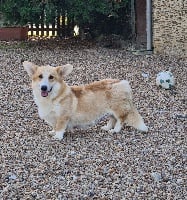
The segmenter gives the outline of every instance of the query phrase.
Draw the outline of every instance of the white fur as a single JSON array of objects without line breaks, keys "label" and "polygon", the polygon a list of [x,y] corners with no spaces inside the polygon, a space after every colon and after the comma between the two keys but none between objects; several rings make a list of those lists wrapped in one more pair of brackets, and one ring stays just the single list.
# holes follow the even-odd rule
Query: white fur
[{"label": "white fur", "polygon": [[62,140],[63,139],[65,130],[60,130],[62,131],[56,131],[55,135],[54,136],[55,139]]}]

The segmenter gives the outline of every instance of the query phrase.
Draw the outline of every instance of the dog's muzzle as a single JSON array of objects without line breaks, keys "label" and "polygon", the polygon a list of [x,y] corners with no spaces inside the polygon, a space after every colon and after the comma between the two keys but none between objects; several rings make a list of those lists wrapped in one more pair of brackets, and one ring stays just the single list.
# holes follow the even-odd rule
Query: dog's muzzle
[{"label": "dog's muzzle", "polygon": [[48,92],[48,89],[46,85],[42,85],[44,86],[41,86],[41,96],[43,97],[47,97],[50,92],[52,91],[52,86],[51,88]]}]

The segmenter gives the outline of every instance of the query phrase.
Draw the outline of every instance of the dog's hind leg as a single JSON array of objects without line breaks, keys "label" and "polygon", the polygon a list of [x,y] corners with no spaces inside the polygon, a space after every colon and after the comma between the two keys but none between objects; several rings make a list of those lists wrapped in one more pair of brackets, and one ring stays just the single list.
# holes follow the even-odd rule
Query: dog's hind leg
[{"label": "dog's hind leg", "polygon": [[146,132],[148,131],[148,129],[146,125],[145,124],[143,119],[139,113],[136,108],[133,108],[128,114],[125,121],[129,125],[141,131]]},{"label": "dog's hind leg", "polygon": [[110,116],[109,121],[108,120],[107,125],[103,126],[102,129],[106,131],[108,131],[114,128],[115,125],[117,120],[113,117],[115,116]]},{"label": "dog's hind leg", "polygon": [[122,127],[122,123],[120,119],[117,119],[115,124],[114,128],[109,130],[110,133],[116,133],[120,132]]},{"label": "dog's hind leg", "polygon": [[109,130],[109,132],[113,133],[117,133],[121,131],[122,125],[124,124],[126,117],[125,111],[124,113],[121,109],[120,111],[119,111],[115,113],[114,112],[114,117],[113,117],[115,121],[112,122],[115,122],[112,129]]}]

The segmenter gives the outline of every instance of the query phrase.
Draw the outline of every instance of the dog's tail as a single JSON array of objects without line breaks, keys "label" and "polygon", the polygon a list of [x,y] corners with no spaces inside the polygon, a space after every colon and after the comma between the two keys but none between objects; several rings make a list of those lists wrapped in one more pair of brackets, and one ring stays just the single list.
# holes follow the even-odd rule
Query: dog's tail
[{"label": "dog's tail", "polygon": [[131,126],[143,132],[147,132],[148,130],[148,128],[145,124],[143,119],[136,108],[134,106],[133,108],[129,113],[126,118],[126,122]]},{"label": "dog's tail", "polygon": [[127,80],[123,80],[118,83],[118,87],[121,86],[121,91],[125,92],[125,97],[129,99],[129,102],[128,113],[125,119],[125,123],[126,122],[131,126],[141,131],[146,132],[148,131],[148,129],[144,122],[143,118],[141,116],[138,111],[134,106],[132,102],[132,90],[128,81]]}]

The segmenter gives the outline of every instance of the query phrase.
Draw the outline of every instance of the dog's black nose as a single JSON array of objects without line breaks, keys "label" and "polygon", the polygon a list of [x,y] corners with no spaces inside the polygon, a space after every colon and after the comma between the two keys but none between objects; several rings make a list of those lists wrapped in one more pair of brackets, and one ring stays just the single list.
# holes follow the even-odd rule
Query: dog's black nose
[{"label": "dog's black nose", "polygon": [[41,90],[43,91],[47,91],[47,86],[43,85],[42,87],[41,85]]}]

